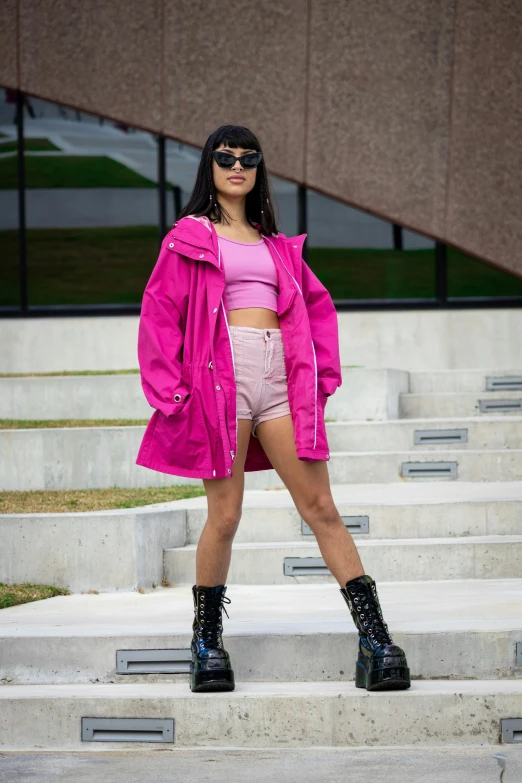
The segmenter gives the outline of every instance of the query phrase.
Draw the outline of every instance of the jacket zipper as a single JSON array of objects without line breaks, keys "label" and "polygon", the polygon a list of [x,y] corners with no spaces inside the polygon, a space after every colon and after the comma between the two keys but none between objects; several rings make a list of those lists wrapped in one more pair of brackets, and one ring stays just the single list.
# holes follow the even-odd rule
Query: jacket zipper
[{"label": "jacket zipper", "polygon": [[[316,449],[317,423],[317,389],[318,385],[316,357],[314,343],[313,345],[313,338],[311,341],[314,360],[315,387],[314,406],[314,435],[313,448]],[[294,281],[294,282],[303,297],[302,291],[294,276],[291,273],[286,266],[279,252],[271,240],[267,237],[265,237],[270,243],[277,253],[283,265],[287,272]]]},{"label": "jacket zipper", "polygon": [[[223,295],[220,300],[224,316],[228,334],[232,358],[234,377],[235,375],[235,366],[234,353],[233,346],[230,333],[228,321],[223,301]],[[237,410],[236,412],[236,449],[237,451],[238,435],[238,423]],[[218,265],[221,270],[220,255],[220,247],[218,241]],[[235,460],[235,454],[230,449],[230,455],[232,459],[232,464]],[[227,411],[227,421],[228,419],[228,409]]]}]

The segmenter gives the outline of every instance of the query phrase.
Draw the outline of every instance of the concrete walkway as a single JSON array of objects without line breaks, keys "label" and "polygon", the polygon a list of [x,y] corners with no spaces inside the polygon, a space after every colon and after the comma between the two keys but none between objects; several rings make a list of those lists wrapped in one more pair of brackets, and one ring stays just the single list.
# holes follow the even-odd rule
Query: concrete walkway
[{"label": "concrete walkway", "polygon": [[0,753],[0,783],[7,783],[91,783],[128,783],[132,781],[146,781],[150,783],[178,783],[211,781],[215,783],[236,783],[244,778],[248,768],[248,783],[263,783],[274,778],[279,783],[346,783],[369,780],[373,783],[403,783],[408,780],[421,783],[494,783],[500,779],[500,767],[495,755],[500,755],[505,766],[503,783],[518,783],[522,778],[522,747],[502,747],[490,745],[484,747],[408,748],[366,748],[256,749],[167,750],[134,752],[14,753]]}]

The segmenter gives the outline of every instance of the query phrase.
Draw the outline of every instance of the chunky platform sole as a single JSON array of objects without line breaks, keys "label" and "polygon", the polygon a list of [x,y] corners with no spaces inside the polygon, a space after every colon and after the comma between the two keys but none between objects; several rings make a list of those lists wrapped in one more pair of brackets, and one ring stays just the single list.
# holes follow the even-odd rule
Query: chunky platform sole
[{"label": "chunky platform sole", "polygon": [[194,671],[194,666],[192,662],[189,667],[190,675],[190,687],[193,692],[222,691],[232,691],[235,687],[234,673],[232,669],[224,669],[204,670],[200,671],[196,674]]},{"label": "chunky platform sole", "polygon": [[409,667],[400,665],[377,669],[370,671],[359,661],[357,661],[355,672],[355,685],[359,688],[365,688],[369,691],[392,690],[408,689],[411,685]]}]

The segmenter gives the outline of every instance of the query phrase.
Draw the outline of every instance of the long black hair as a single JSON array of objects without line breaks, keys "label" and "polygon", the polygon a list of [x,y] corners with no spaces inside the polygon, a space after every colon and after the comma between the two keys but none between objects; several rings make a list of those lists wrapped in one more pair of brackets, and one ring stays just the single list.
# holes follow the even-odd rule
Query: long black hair
[{"label": "long black hair", "polygon": [[[225,221],[231,217],[218,201],[212,173],[213,158],[211,153],[223,143],[231,147],[261,151],[261,146],[255,134],[245,127],[234,125],[224,125],[215,130],[208,138],[203,149],[199,165],[194,189],[186,205],[182,208],[177,217],[178,220],[188,215],[206,216],[214,222]],[[273,207],[271,189],[263,157],[257,169],[255,185],[245,198],[246,218],[251,225],[256,221],[261,227],[261,233],[270,236],[278,233]],[[218,216],[214,219],[210,213]]]}]

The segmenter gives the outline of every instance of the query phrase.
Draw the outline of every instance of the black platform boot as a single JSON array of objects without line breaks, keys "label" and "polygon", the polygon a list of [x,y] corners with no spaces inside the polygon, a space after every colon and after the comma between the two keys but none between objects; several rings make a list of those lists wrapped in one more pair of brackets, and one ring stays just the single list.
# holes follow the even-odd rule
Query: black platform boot
[{"label": "black platform boot", "polygon": [[224,648],[222,637],[222,608],[226,610],[223,604],[232,602],[225,596],[226,586],[222,585],[211,587],[193,585],[192,587],[195,613],[193,624],[194,635],[191,644],[192,660],[190,666],[190,686],[192,691],[227,691],[235,689],[234,675],[230,662],[229,654]]},{"label": "black platform boot", "polygon": [[348,581],[340,591],[349,607],[352,618],[359,632],[359,651],[355,674],[355,686],[361,688],[365,687],[368,691],[379,690],[405,689],[410,687],[410,674],[405,653],[400,647],[394,644],[383,617],[377,593],[375,582],[370,576],[365,574]]}]

